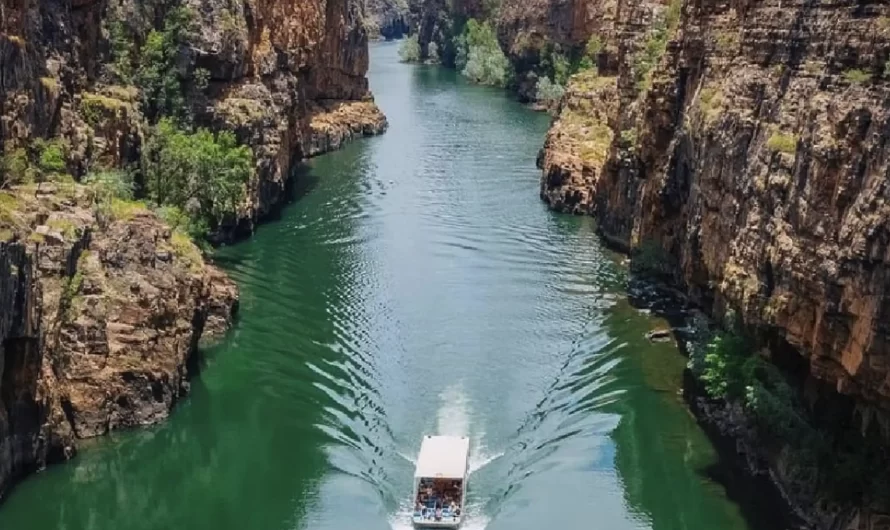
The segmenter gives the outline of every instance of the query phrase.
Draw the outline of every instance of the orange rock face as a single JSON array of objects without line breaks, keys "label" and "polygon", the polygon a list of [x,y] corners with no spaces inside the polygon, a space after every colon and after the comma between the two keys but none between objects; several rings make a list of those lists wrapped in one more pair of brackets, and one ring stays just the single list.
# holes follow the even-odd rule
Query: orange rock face
[{"label": "orange rock face", "polygon": [[[794,350],[806,360],[810,375],[851,396],[888,425],[890,410],[890,154],[886,140],[890,132],[890,113],[887,106],[890,36],[890,11],[886,5],[839,1],[813,7],[806,3],[765,0],[742,2],[682,2],[679,20],[648,76],[640,76],[640,51],[652,37],[651,25],[634,22],[659,17],[664,5],[637,3],[640,16],[618,17],[618,28],[602,37],[617,48],[617,78],[592,89],[582,75],[572,82],[542,155],[542,197],[556,208],[596,215],[603,235],[627,249],[655,241],[679,266],[675,276],[694,299],[716,316],[732,310],[767,344]],[[628,12],[619,0],[616,12]]]}]

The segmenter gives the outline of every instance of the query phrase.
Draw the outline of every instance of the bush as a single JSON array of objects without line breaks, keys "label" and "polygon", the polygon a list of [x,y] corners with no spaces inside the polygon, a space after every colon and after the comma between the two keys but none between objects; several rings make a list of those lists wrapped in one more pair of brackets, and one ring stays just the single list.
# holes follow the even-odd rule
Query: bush
[{"label": "bush", "polygon": [[40,140],[36,140],[34,144],[37,154],[37,165],[43,174],[58,173],[66,172],[66,159],[62,142],[58,139],[48,141]]},{"label": "bush", "polygon": [[134,192],[135,188],[132,176],[125,171],[113,170],[89,173],[82,182],[90,188],[97,203],[101,203],[108,204],[112,199],[128,200],[132,200],[134,196]]},{"label": "bush", "polygon": [[430,42],[428,45],[427,61],[434,63],[440,63],[440,57],[437,42]]},{"label": "bush", "polygon": [[421,58],[421,49],[418,40],[418,36],[415,34],[404,39],[400,46],[399,55],[402,62],[411,63],[420,62]]},{"label": "bush", "polygon": [[745,395],[747,381],[746,376],[746,359],[749,350],[744,340],[737,335],[726,333],[719,333],[711,339],[706,349],[703,367],[700,378],[709,396],[716,399],[737,399]]},{"label": "bush", "polygon": [[859,69],[851,69],[844,72],[844,78],[850,82],[854,84],[860,84],[868,82],[871,78],[871,75],[867,72],[863,70]]},{"label": "bush", "polygon": [[767,147],[774,152],[780,152],[790,154],[795,154],[798,140],[796,135],[777,132],[773,132],[767,141]]},{"label": "bush", "polygon": [[148,197],[156,206],[174,206],[197,221],[210,226],[220,223],[225,216],[236,212],[245,195],[245,186],[253,170],[253,153],[248,146],[239,146],[231,132],[222,132],[215,135],[206,129],[200,129],[192,134],[180,129],[169,119],[164,118],[155,126],[146,144],[143,166]]},{"label": "bush", "polygon": [[143,46],[138,68],[135,74],[135,81],[142,91],[143,113],[151,120],[155,120],[162,116],[171,116],[184,119],[188,116],[185,107],[184,88],[185,78],[179,73],[178,60],[181,51],[194,31],[195,19],[193,12],[184,6],[172,9],[166,18],[163,31],[154,30],[149,33]]},{"label": "bush", "polygon": [[651,81],[651,72],[666,51],[669,38],[679,24],[682,5],[682,0],[672,0],[662,17],[657,21],[649,35],[642,51],[635,56],[635,68],[636,86],[639,91],[647,90]]},{"label": "bush", "polygon": [[550,106],[555,106],[562,98],[565,92],[565,88],[561,85],[553,82],[547,77],[542,77],[538,79],[536,87],[536,100]]},{"label": "bush", "polygon": [[583,55],[579,64],[579,70],[588,70],[597,68],[599,54],[601,53],[603,45],[599,37],[595,35],[592,35],[586,44]]},{"label": "bush", "polygon": [[0,189],[12,185],[24,184],[32,182],[35,176],[35,171],[32,167],[28,158],[27,151],[23,148],[17,148],[8,153],[4,154],[0,162]]},{"label": "bush", "polygon": [[202,219],[194,219],[175,206],[163,206],[156,209],[156,214],[161,218],[174,230],[186,234],[191,238],[197,242],[203,241],[210,229]]},{"label": "bush", "polygon": [[509,83],[512,76],[511,65],[501,49],[494,31],[487,22],[480,23],[471,18],[467,23],[463,32],[454,40],[457,51],[456,66],[463,75],[473,81],[480,84],[503,87]]}]

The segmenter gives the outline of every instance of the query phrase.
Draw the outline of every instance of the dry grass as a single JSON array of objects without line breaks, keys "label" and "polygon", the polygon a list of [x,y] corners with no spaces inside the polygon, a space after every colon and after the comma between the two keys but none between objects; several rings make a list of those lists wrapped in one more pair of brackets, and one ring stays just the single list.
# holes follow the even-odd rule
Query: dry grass
[{"label": "dry grass", "polygon": [[723,93],[719,88],[713,87],[706,87],[701,90],[699,101],[699,107],[706,122],[709,123],[717,119],[721,114],[723,107]]},{"label": "dry grass", "polygon": [[860,84],[868,82],[872,76],[867,72],[863,70],[859,69],[851,69],[844,72],[843,75],[846,80],[854,84]]},{"label": "dry grass", "polygon": [[203,265],[203,258],[200,251],[188,235],[175,230],[171,236],[170,242],[174,255],[185,262],[189,269],[194,272],[200,271]]}]

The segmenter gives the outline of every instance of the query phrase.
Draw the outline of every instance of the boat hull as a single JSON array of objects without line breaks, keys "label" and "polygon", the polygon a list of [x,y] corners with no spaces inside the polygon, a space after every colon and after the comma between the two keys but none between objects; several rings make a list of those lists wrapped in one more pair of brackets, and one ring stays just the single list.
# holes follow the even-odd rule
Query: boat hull
[{"label": "boat hull", "polygon": [[455,529],[459,527],[461,523],[461,519],[459,518],[455,520],[443,521],[439,521],[415,518],[412,521],[415,528],[434,528]]}]

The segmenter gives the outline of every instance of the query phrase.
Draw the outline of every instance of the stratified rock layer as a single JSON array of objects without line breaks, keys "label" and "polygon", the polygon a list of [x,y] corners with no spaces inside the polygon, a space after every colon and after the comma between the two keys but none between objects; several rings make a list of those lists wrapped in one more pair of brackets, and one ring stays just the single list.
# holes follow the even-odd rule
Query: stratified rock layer
[{"label": "stratified rock layer", "polygon": [[[600,58],[600,76],[587,73],[573,78],[539,160],[543,171],[540,196],[555,209],[595,215],[602,235],[622,248],[654,247],[672,268],[673,280],[715,318],[732,313],[775,355],[792,356],[814,387],[855,401],[855,420],[890,437],[890,147],[890,7],[883,3],[756,0],[736,3],[711,0],[676,2],[681,11],[676,27],[668,25],[668,41],[648,72],[643,71],[645,50],[659,50],[652,27],[666,16],[663,4],[617,2],[615,24],[600,36],[605,47],[614,47],[612,58]],[[820,522],[840,528],[873,528],[885,520],[864,510]]]},{"label": "stratified rock layer", "polygon": [[[95,169],[138,167],[148,125],[139,88],[123,70],[164,64],[145,64],[144,49],[151,33],[163,30],[174,8],[185,7],[194,20],[185,40],[175,51],[175,80],[183,102],[181,112],[197,126],[234,131],[238,141],[253,148],[257,169],[239,214],[220,225],[215,236],[223,241],[247,234],[287,199],[286,191],[301,159],[335,149],[350,139],[382,132],[387,124],[367,88],[368,47],[361,0],[253,0],[105,1],[0,0],[0,155],[27,148],[34,159],[41,139],[57,139],[64,150],[65,172],[78,179]],[[230,325],[238,291],[223,273],[205,265],[197,248],[145,210],[121,204],[113,219],[96,209],[86,188],[73,183],[0,192],[0,496],[14,479],[53,460],[72,455],[76,439],[102,434],[116,428],[153,423],[166,417],[174,402],[186,392],[190,360],[203,331],[220,332]]]},{"label": "stratified rock layer", "polygon": [[198,249],[184,236],[175,234],[151,212],[134,204],[112,215],[93,207],[90,189],[74,184],[33,186],[0,193],[5,225],[13,227],[0,242],[0,473],[0,497],[15,478],[50,461],[73,455],[76,439],[100,435],[117,428],[152,424],[166,418],[174,403],[188,391],[189,362],[209,321],[211,333],[225,330],[237,303],[237,289],[225,275],[205,264]]}]

